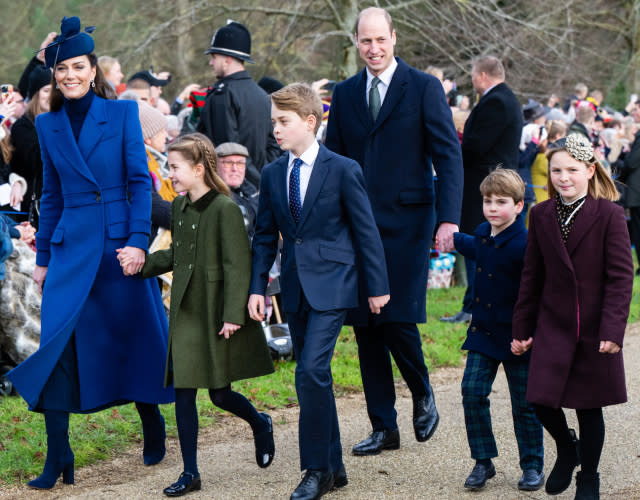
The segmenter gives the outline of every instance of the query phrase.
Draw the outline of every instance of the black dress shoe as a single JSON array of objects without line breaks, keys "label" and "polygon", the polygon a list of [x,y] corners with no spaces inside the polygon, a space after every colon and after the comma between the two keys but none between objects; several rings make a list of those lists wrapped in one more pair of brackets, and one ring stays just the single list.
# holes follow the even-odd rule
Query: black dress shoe
[{"label": "black dress shoe", "polygon": [[382,450],[390,449],[397,450],[400,446],[399,430],[385,430],[372,432],[369,437],[354,446],[352,450],[353,455],[362,456],[375,455],[380,454]]},{"label": "black dress shoe", "polygon": [[466,323],[470,322],[472,318],[471,314],[463,311],[459,311],[459,312],[452,316],[445,316],[438,319],[443,322],[454,323]]},{"label": "black dress shoe", "polygon": [[324,470],[307,470],[302,480],[291,496],[289,500],[314,500],[318,499],[331,490],[334,484],[334,475],[332,472]]},{"label": "black dress shoe", "polygon": [[256,461],[260,468],[264,468],[268,467],[272,463],[275,452],[275,446],[273,434],[272,418],[266,413],[262,413],[263,418],[266,420],[267,428],[262,432],[254,435],[255,448],[256,452]]},{"label": "black dress shoe", "polygon": [[518,484],[518,489],[525,491],[536,491],[540,489],[544,484],[545,476],[543,471],[539,472],[533,469],[524,470]]},{"label": "black dress shoe", "polygon": [[424,442],[431,438],[437,428],[439,421],[439,415],[436,407],[432,388],[429,396],[423,396],[418,398],[414,398],[413,403],[413,422],[416,439],[420,442]]},{"label": "black dress shoe", "polygon": [[489,467],[482,464],[477,463],[474,467],[471,473],[466,480],[464,484],[465,488],[473,490],[479,490],[485,486],[487,480],[495,476],[496,474],[495,466],[491,463]]},{"label": "black dress shoe", "polygon": [[201,482],[200,475],[194,475],[193,473],[183,472],[180,476],[177,482],[164,489],[163,492],[166,496],[173,497],[182,496],[190,492],[200,490],[201,488]]},{"label": "black dress shoe", "polygon": [[347,485],[348,484],[348,480],[345,468],[342,466],[338,471],[334,472],[334,482],[333,489],[341,488]]}]

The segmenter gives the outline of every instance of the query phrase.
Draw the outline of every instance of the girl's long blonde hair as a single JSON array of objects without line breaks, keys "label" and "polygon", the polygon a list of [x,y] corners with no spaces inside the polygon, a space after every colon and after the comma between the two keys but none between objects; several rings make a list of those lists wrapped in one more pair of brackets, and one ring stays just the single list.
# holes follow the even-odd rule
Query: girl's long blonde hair
[{"label": "girl's long blonde hair", "polygon": [[229,188],[217,173],[217,156],[213,144],[208,137],[200,133],[192,133],[181,136],[169,145],[168,152],[174,151],[180,153],[184,159],[193,165],[202,164],[205,170],[204,177],[204,181],[208,187],[226,196],[230,196],[230,192]]},{"label": "girl's long blonde hair", "polygon": [[572,153],[566,146],[566,140],[562,139],[552,144],[548,148],[546,155],[549,163],[548,182],[548,188],[549,198],[554,197],[557,193],[552,183],[550,170],[552,156],[560,151],[565,151],[576,160],[582,162],[588,169],[591,165],[595,165],[595,172],[589,181],[588,186],[588,193],[592,198],[597,199],[603,198],[615,202],[621,197],[614,182],[601,163],[593,157],[587,161],[575,157]]}]

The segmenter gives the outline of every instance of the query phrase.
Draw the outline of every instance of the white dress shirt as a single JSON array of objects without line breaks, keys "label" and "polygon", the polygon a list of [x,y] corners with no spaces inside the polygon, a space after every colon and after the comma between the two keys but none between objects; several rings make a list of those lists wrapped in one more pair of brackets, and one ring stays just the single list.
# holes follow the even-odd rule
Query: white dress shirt
[{"label": "white dress shirt", "polygon": [[[319,146],[318,142],[314,140],[312,144],[300,157],[302,161],[300,168],[300,199],[302,204],[303,204],[314,164],[319,151]],[[293,162],[296,158],[294,154],[290,150],[289,155],[289,160],[286,179],[287,185],[287,197],[289,192],[289,181],[292,169],[293,169]]]},{"label": "white dress shirt", "polygon": [[[380,80],[377,87],[379,92],[381,105],[382,105],[393,76],[398,64],[395,58],[392,58],[392,62],[387,69],[384,70],[378,77]],[[374,77],[370,72],[368,68],[366,68],[367,76],[366,92],[366,96],[367,106],[369,103],[369,92],[371,88],[371,84]]]}]

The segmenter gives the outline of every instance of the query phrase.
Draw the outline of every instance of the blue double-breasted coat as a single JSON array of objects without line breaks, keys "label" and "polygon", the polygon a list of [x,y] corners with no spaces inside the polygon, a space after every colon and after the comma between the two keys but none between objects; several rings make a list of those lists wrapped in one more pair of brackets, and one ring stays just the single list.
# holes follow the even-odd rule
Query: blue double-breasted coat
[{"label": "blue double-breasted coat", "polygon": [[[150,181],[136,103],[128,101],[109,101],[95,96],[92,101],[77,141],[74,137],[68,116],[64,109],[40,115],[36,121],[43,162],[43,189],[39,230],[36,237],[37,265],[48,267],[43,293],[41,316],[41,337],[39,350],[12,371],[8,376],[32,409],[46,409],[39,404],[42,392],[71,338],[75,344],[79,396],[78,407],[61,409],[72,411],[90,411],[126,401],[165,403],[172,401],[173,387],[163,388],[164,363],[166,358],[167,322],[156,281],[124,276],[117,259],[116,249],[129,246],[147,249],[150,226]],[[61,395],[70,389],[60,386]]]}]

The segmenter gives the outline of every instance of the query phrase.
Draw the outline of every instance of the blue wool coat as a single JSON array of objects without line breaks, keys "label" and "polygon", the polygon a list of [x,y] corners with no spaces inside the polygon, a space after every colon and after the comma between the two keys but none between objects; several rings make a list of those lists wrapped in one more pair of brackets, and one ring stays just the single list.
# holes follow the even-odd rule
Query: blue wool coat
[{"label": "blue wool coat", "polygon": [[[89,411],[125,401],[164,403],[172,401],[174,388],[163,388],[164,364],[166,358],[167,322],[156,281],[124,276],[117,260],[116,249],[129,245],[146,250],[150,228],[150,181],[136,103],[127,101],[108,101],[95,96],[88,111],[77,143],[74,137],[68,116],[63,109],[38,116],[36,124],[43,160],[43,189],[39,229],[36,239],[38,265],[48,267],[42,298],[40,349],[8,374],[18,391],[31,407],[37,409],[42,390],[74,332],[81,407],[68,410]],[[55,389],[66,392],[66,386]]]},{"label": "blue wool coat", "polygon": [[[334,152],[355,160],[362,166],[367,192],[384,247],[390,285],[390,300],[377,319],[381,322],[398,322],[421,323],[426,322],[426,293],[430,247],[436,222],[459,223],[462,198],[462,159],[460,145],[441,84],[436,78],[411,67],[397,57],[398,64],[376,121],[372,121],[366,101],[366,69],[337,85],[333,94],[325,145]],[[368,325],[369,311],[366,296],[361,295],[359,307],[347,321],[357,325]],[[433,174],[432,161],[438,177],[438,213],[436,218],[436,197]]]},{"label": "blue wool coat", "polygon": [[513,310],[517,299],[527,241],[527,231],[524,224],[524,217],[518,216],[515,222],[492,239],[491,235],[491,227],[488,222],[482,223],[476,230],[473,236],[461,233],[454,233],[454,242],[457,251],[465,257],[476,262],[476,275],[473,287],[474,292],[472,318],[462,349],[475,351],[498,360],[527,360],[529,356],[516,356],[511,353],[510,346],[512,339],[512,322]]}]

